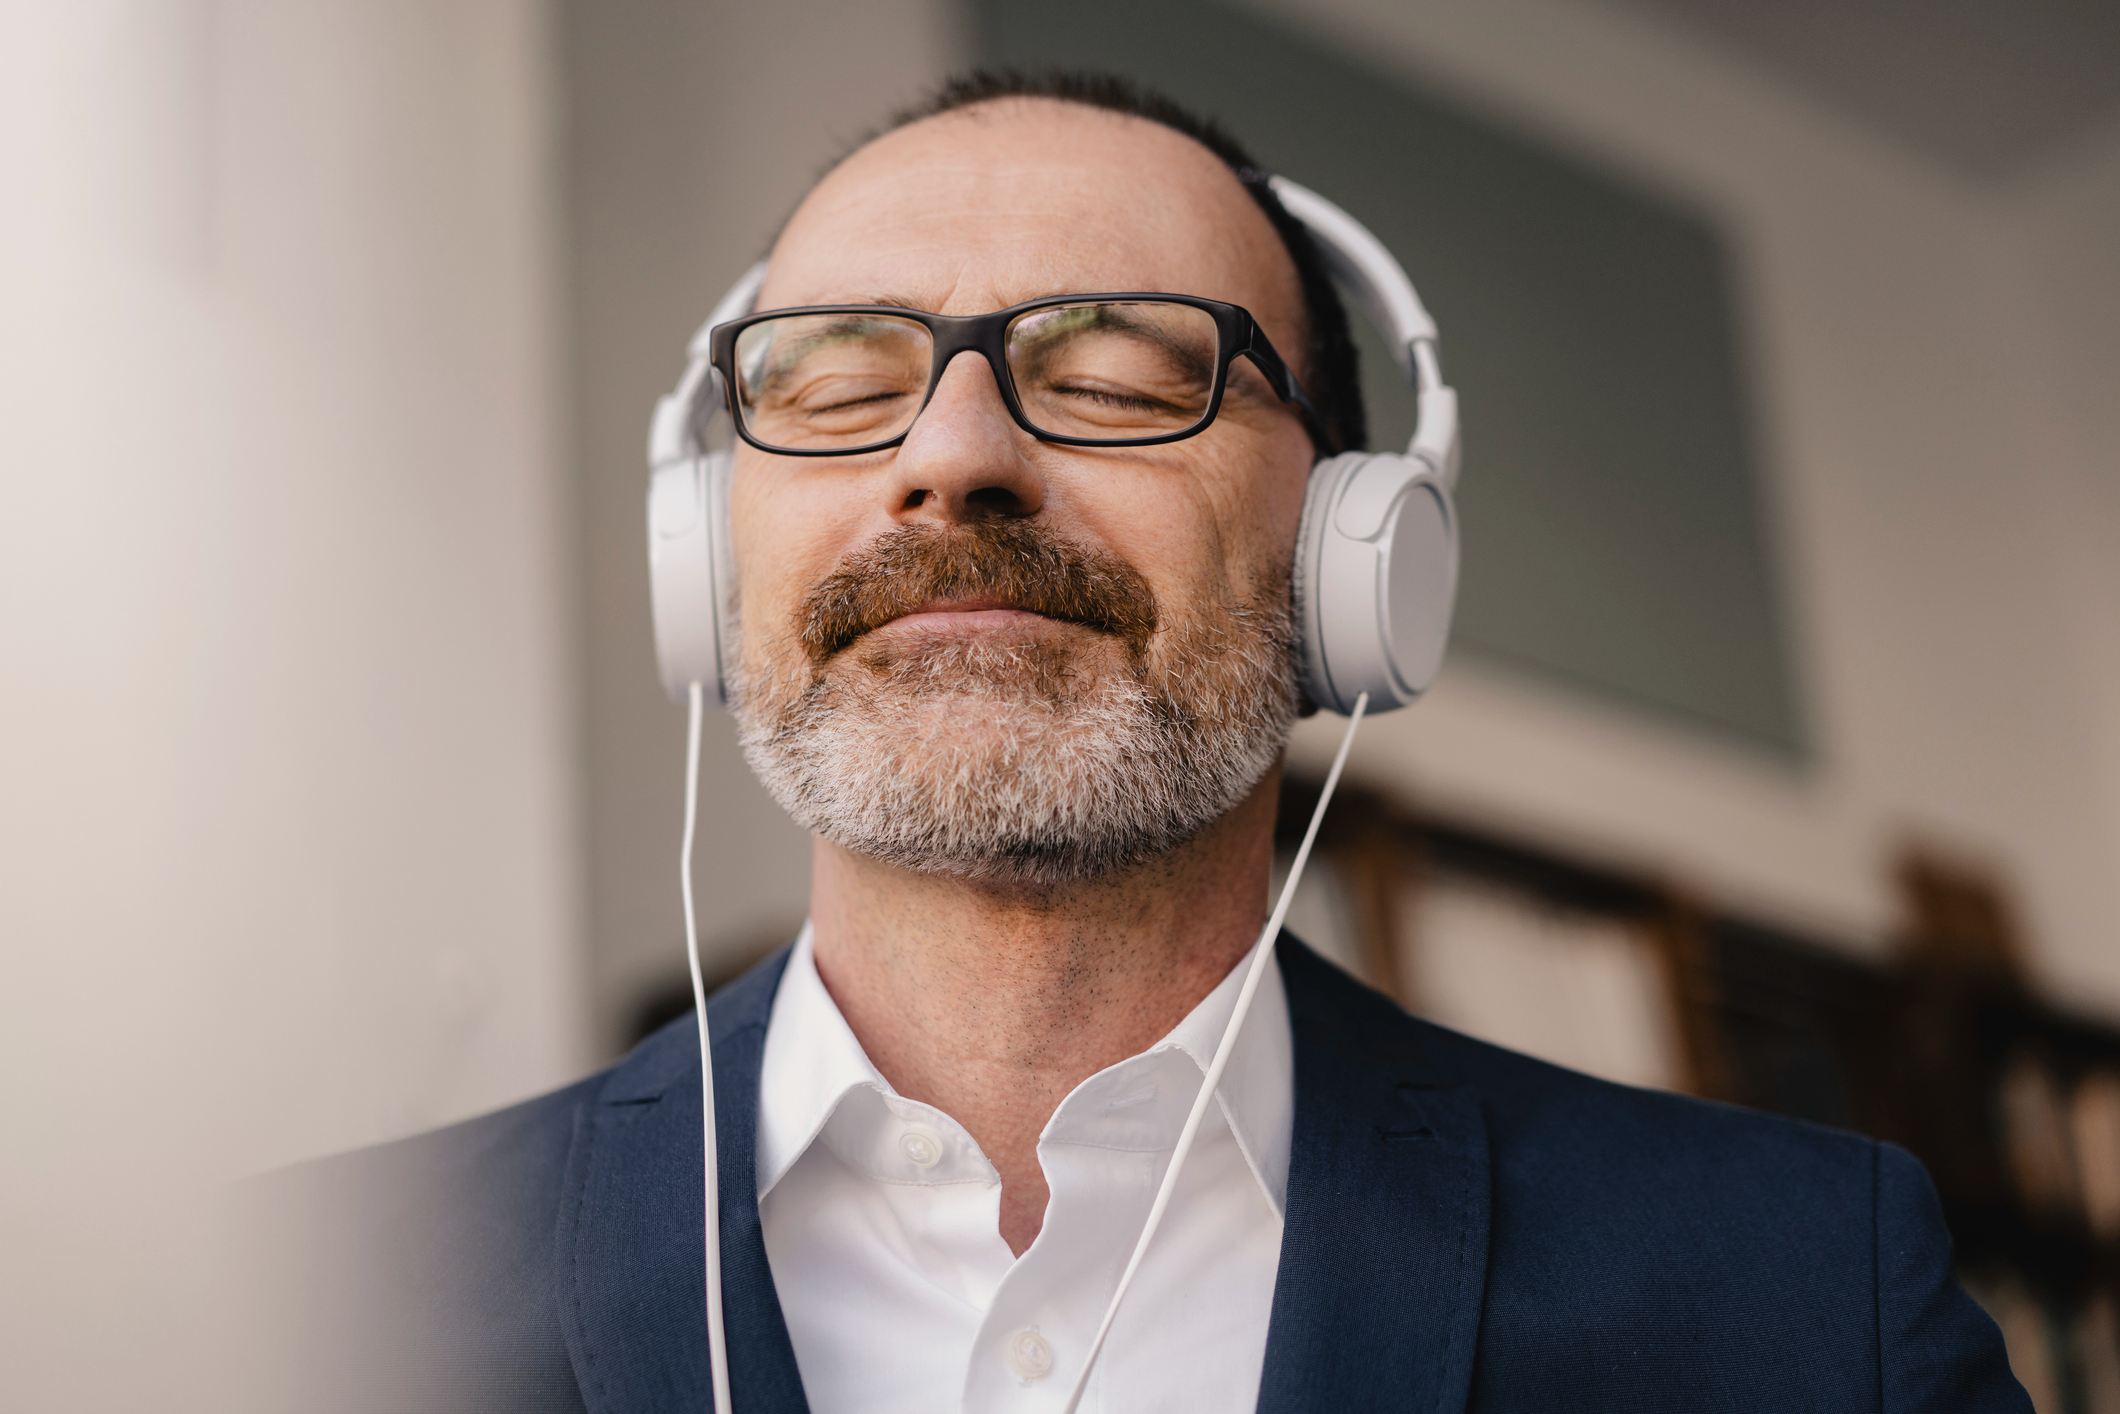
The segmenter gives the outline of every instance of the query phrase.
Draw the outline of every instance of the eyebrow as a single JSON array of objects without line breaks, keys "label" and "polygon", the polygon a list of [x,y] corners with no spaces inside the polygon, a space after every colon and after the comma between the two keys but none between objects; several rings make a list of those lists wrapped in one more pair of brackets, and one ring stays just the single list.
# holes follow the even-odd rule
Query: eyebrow
[{"label": "eyebrow", "polygon": [[831,322],[805,332],[798,338],[760,350],[758,364],[744,371],[744,381],[754,394],[770,390],[784,379],[788,369],[798,356],[816,347],[863,332],[863,317],[856,313],[839,316],[827,316]]},{"label": "eyebrow", "polygon": [[[851,305],[856,306],[866,305],[896,308],[925,313],[937,313],[912,298],[886,293],[864,295],[858,294],[844,298],[811,297],[775,306],[774,309],[796,309],[821,306]],[[774,310],[760,308],[756,313],[768,313]]]},{"label": "eyebrow", "polygon": [[1196,350],[1149,324],[1141,322],[1106,306],[1099,309],[1098,326],[1117,331],[1162,350],[1189,375],[1211,382],[1214,375],[1213,364],[1199,359]]},{"label": "eyebrow", "polygon": [[[796,308],[837,305],[870,305],[910,310],[916,312],[938,314],[942,312],[919,300],[893,293],[869,293],[840,298],[809,298],[782,305],[776,308]],[[1049,287],[1029,292],[995,305],[994,309],[1006,308],[1044,298],[1102,292],[1069,285]],[[992,312],[983,310],[972,313]]]}]

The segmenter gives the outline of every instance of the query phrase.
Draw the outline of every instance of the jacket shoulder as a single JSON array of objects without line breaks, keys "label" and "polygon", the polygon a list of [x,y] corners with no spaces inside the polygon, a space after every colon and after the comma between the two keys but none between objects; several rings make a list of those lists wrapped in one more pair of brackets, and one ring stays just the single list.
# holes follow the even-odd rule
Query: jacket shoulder
[{"label": "jacket shoulder", "polygon": [[1769,1158],[1830,1170],[1853,1164],[1866,1170],[1873,1161],[1874,1141],[1858,1133],[1700,1097],[1618,1083],[1479,1039],[1410,1012],[1300,945],[1281,953],[1297,1024],[1307,1010],[1315,1032],[1363,1052],[1357,1062],[1414,1072],[1436,1083],[1465,1085],[1478,1095],[1495,1154],[1516,1163],[1541,1165],[1565,1152],[1572,1162],[1631,1176],[1650,1168],[1745,1165]]},{"label": "jacket shoulder", "polygon": [[[263,1383],[294,1381],[302,1403],[261,1399],[262,1406],[320,1408],[318,1390],[346,1389],[348,1408],[392,1403],[425,1409],[579,1410],[581,1403],[560,1317],[573,1280],[557,1236],[583,1129],[598,1106],[643,1104],[699,1072],[696,1018],[689,1013],[647,1037],[620,1060],[572,1084],[487,1114],[398,1140],[293,1165],[243,1181],[229,1194],[228,1221],[246,1309],[238,1317],[287,1354],[283,1370],[260,1376]],[[763,1025],[788,951],[783,948],[719,990],[708,1003],[716,1038]]]},{"label": "jacket shoulder", "polygon": [[314,1403],[333,1390],[353,1408],[365,1401],[393,1401],[420,1408],[573,1411],[581,1406],[559,1319],[563,1282],[552,1236],[578,1113],[611,1072],[604,1073],[489,1114],[396,1141],[297,1164],[244,1181],[232,1195],[237,1249],[251,1306],[242,1316],[284,1359],[266,1378]]},{"label": "jacket shoulder", "polygon": [[1283,959],[1298,1031],[1358,1052],[1352,1060],[1437,1084],[1462,1086],[1476,1098],[1485,1128],[1493,1209],[1491,1243],[1497,1264],[1539,1254],[1536,1267],[1565,1272],[1599,1271],[1608,1291],[1633,1271],[1664,1287],[1709,1284],[1724,1280],[1787,1284],[1792,1299],[1818,1282],[1838,1293],[1865,1293],[1869,1290],[1878,1144],[1861,1134],[1716,1101],[1615,1083],[1480,1040],[1409,1013],[1306,950]]},{"label": "jacket shoulder", "polygon": [[484,1114],[394,1140],[303,1161],[247,1180],[259,1191],[362,1199],[364,1208],[382,1194],[409,1196],[475,1183],[487,1196],[513,1208],[538,1201],[563,1164],[572,1139],[575,1113],[615,1072],[615,1065],[557,1089]]}]

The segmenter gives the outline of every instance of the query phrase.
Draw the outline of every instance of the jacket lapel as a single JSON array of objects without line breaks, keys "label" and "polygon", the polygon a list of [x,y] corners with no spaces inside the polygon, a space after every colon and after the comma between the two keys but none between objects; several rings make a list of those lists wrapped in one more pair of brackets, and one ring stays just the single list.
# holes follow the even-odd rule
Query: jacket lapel
[{"label": "jacket lapel", "polygon": [[[705,1324],[701,1096],[696,1024],[689,1015],[642,1043],[578,1114],[557,1223],[557,1270],[568,1274],[560,1318],[584,1401],[592,1414],[712,1408]],[[745,1414],[806,1414],[807,1406],[764,1249],[756,1194],[754,1150],[762,1044],[772,998],[788,955],[785,948],[712,997],[708,1010],[714,1055],[724,1316],[733,1396]]]},{"label": "jacket lapel", "polygon": [[1279,948],[1294,1038],[1296,1098],[1283,1244],[1273,1301],[1259,1407],[1263,1414],[1390,1409],[1456,1414],[1468,1400],[1485,1278],[1490,1197],[1486,1128],[1474,1091],[1437,1070],[1428,1051],[1432,1029],[1352,981],[1286,934]]}]

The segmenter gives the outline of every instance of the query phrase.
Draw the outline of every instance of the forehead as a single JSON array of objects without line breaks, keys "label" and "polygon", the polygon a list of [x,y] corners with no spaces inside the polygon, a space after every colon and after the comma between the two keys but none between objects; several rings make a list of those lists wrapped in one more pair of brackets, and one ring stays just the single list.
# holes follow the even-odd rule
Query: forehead
[{"label": "forehead", "polygon": [[758,307],[891,299],[947,314],[982,312],[1047,294],[1099,290],[1139,290],[1192,294],[1236,302],[1254,311],[1277,342],[1292,337],[1298,295],[1293,265],[1264,214],[1218,156],[1186,136],[1146,120],[1051,99],[994,101],[920,121],[869,143],[828,174],[799,206],[773,249]]}]

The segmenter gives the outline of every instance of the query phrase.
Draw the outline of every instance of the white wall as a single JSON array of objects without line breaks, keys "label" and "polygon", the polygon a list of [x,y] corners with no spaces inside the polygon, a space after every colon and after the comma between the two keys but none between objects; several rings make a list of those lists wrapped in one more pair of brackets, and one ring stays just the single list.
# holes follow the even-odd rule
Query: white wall
[{"label": "white wall", "polygon": [[[2111,301],[2115,231],[2109,175],[2072,202],[2057,188],[2041,220],[2026,222],[2016,193],[1977,189],[1759,76],[1724,53],[1615,9],[1554,0],[1463,0],[1407,6],[1374,0],[1263,4],[1306,18],[1368,58],[1702,202],[1729,224],[1753,333],[1770,488],[1821,759],[1797,777],[1458,661],[1419,710],[1379,721],[1356,751],[1361,774],[1618,859],[1668,869],[1742,903],[1881,947],[1895,917],[1885,864],[1906,831],[2001,861],[2021,890],[2038,982],[2052,995],[2120,1014],[2120,797],[2110,763],[2120,744],[2111,696],[2112,564],[2120,558],[2120,527],[2090,504],[2120,453],[2109,391],[2120,379],[2111,336],[2076,300],[2093,273]],[[2056,310],[2035,315],[2024,308],[2023,270],[2044,261]],[[2046,397],[2026,368],[2034,357],[2071,377],[2080,392]],[[1477,390],[1467,390],[1468,476],[1477,476]],[[2065,275],[2031,239],[2072,254],[2077,275]]]},{"label": "white wall", "polygon": [[11,1333],[0,1406],[83,1409],[178,1407],[209,1277],[191,1200],[227,1174],[419,1127],[554,1085],[582,1067],[576,785],[568,694],[574,641],[556,425],[550,35],[536,4],[71,2],[0,9],[0,328],[6,328],[0,425],[1,935],[8,962],[0,1046],[8,1134],[0,1321]]}]

